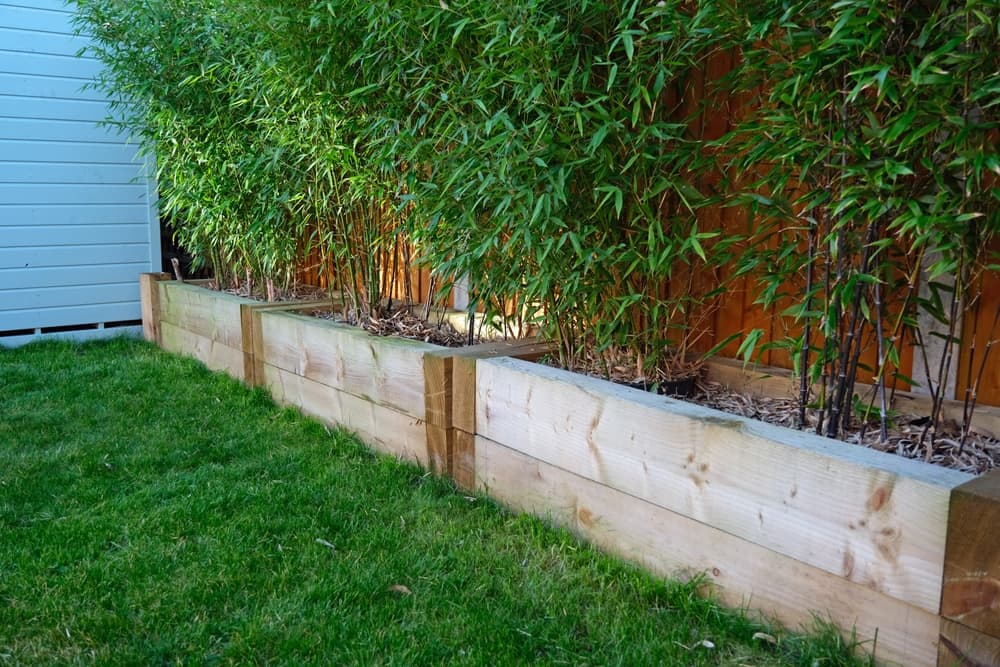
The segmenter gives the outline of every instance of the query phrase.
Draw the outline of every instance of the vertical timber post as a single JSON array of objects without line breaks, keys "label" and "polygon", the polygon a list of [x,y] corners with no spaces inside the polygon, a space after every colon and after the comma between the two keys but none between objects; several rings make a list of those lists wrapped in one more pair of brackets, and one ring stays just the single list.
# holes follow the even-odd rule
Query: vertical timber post
[{"label": "vertical timber post", "polygon": [[243,355],[243,382],[250,387],[264,385],[263,369],[264,361],[264,351],[261,318],[261,312],[286,311],[297,311],[336,307],[336,302],[330,299],[321,300],[274,302],[265,302],[245,303],[240,305],[241,343]]},{"label": "vertical timber post", "polygon": [[156,272],[140,274],[140,293],[143,334],[145,340],[159,345],[161,341],[160,332],[160,295],[158,282],[172,279],[169,273]]},{"label": "vertical timber post", "polygon": [[939,641],[938,667],[985,667],[1000,664],[1000,470],[995,470],[952,490],[949,512],[941,609],[941,627]]},{"label": "vertical timber post", "polygon": [[450,476],[459,488],[469,491],[475,490],[476,380],[476,363],[478,359],[501,357],[510,357],[522,359],[536,359],[552,351],[553,345],[531,339],[490,342],[463,348],[443,350],[424,354],[425,402],[425,423],[429,458],[433,472]]}]

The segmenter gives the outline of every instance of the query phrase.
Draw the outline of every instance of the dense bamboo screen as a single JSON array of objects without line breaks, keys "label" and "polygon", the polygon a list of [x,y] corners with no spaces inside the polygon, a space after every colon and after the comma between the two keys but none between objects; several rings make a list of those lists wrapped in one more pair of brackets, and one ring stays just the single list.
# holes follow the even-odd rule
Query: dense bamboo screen
[{"label": "dense bamboo screen", "polygon": [[[962,339],[956,351],[955,398],[964,399],[968,387],[978,384],[977,400],[980,404],[1000,406],[1000,350],[990,350],[990,341],[1000,338],[1000,276],[993,273],[984,276],[982,293],[974,304],[968,304],[963,313]],[[800,334],[801,330],[792,318],[780,315],[785,306],[765,308],[756,303],[759,293],[756,277],[750,276],[737,279],[698,322],[707,332],[694,347],[703,352],[733,334],[744,334],[756,328],[765,331],[764,342],[775,341]],[[702,125],[691,129],[707,139],[715,139],[730,131],[746,99],[714,99],[707,83],[724,76],[733,66],[732,54],[714,55],[707,63],[702,76],[690,82],[685,103],[689,112],[707,101],[713,112],[700,115]],[[429,269],[407,265],[401,246],[395,258],[385,258],[386,284],[391,285],[390,297],[422,303],[436,290]],[[746,214],[738,207],[714,206],[700,210],[700,228],[705,230],[722,229],[744,233],[751,232]],[[326,261],[318,248],[314,248],[302,266],[298,276],[305,283],[329,288],[332,271],[324,270]],[[665,290],[687,288],[708,291],[723,277],[702,272],[690,277],[682,268]],[[914,342],[905,339],[900,342],[900,374],[914,378]],[[757,360],[761,364],[791,369],[793,359],[782,349],[767,349]],[[876,349],[873,341],[862,353],[858,381],[871,382],[870,368],[876,368]],[[720,356],[734,358],[741,341],[737,338],[722,349]],[[709,191],[716,183],[710,181],[699,184]],[[900,389],[910,388],[901,380],[896,386]],[[446,297],[444,305],[452,305],[453,297]],[[789,286],[792,293],[801,286]]]}]

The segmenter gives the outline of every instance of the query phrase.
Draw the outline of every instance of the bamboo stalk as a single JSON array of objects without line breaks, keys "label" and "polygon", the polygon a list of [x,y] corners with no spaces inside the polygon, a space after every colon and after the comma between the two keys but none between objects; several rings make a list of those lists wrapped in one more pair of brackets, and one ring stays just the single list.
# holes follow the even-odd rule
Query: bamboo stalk
[{"label": "bamboo stalk", "polygon": [[812,306],[813,268],[815,248],[815,239],[816,231],[814,222],[810,222],[807,245],[807,269],[805,290],[806,294],[804,323],[803,328],[803,339],[800,356],[800,379],[798,428],[801,430],[805,428],[806,420],[806,410],[809,393],[809,383],[808,378],[811,319],[809,315]]},{"label": "bamboo stalk", "polygon": [[874,287],[876,332],[878,362],[876,383],[880,404],[880,425],[881,429],[880,436],[883,443],[888,440],[888,434],[887,415],[888,411],[884,370],[885,370],[885,355],[883,335],[883,326],[882,322],[884,313],[881,290],[881,279],[877,275]]}]

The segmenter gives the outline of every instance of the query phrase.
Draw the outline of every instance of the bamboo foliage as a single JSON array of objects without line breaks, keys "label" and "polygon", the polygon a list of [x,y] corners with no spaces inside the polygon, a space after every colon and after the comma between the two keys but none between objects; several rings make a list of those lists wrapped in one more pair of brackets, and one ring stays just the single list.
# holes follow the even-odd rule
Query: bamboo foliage
[{"label": "bamboo foliage", "polygon": [[[952,361],[950,351],[927,378],[905,378],[899,374],[901,348],[908,339],[923,344],[917,313],[927,312],[944,324],[946,342],[956,343],[963,310],[976,301],[983,272],[997,269],[987,247],[1000,228],[1000,191],[996,187],[1000,164],[996,135],[1000,97],[1000,61],[995,48],[1000,16],[996,2],[885,2],[870,0],[829,2],[741,3],[747,17],[743,62],[733,78],[745,90],[764,91],[751,118],[723,142],[735,170],[760,176],[740,199],[760,216],[761,236],[778,237],[777,252],[753,245],[741,268],[761,277],[760,304],[775,305],[788,287],[806,285],[802,297],[788,311],[802,323],[802,336],[788,341],[803,377],[803,405],[807,378],[820,382],[821,432],[834,437],[858,413],[853,384],[862,372],[878,386],[877,395],[864,400],[877,405],[883,434],[888,420],[886,395],[896,379],[925,384],[939,404]],[[875,349],[875,365],[864,369],[860,357],[868,349]],[[920,297],[920,281],[932,288]],[[954,275],[954,286],[940,278]],[[790,252],[806,244],[807,253]]]},{"label": "bamboo foliage", "polygon": [[724,265],[733,241],[717,230],[699,228],[696,211],[710,199],[694,187],[700,173],[712,168],[684,110],[689,79],[726,37],[712,26],[717,6],[709,1],[692,10],[685,2],[603,4],[562,1],[501,3],[469,2],[440,3],[395,2],[349,3],[329,21],[343,27],[344,16],[359,17],[368,38],[352,61],[356,75],[352,97],[372,123],[361,133],[375,163],[400,175],[397,190],[411,209],[408,229],[425,260],[443,276],[469,276],[474,305],[489,308],[518,299],[547,336],[559,342],[562,362],[569,367],[590,347],[626,346],[653,368],[663,364],[667,344],[678,348],[692,332],[684,320],[689,310],[712,296],[667,288],[682,267],[690,273]]},{"label": "bamboo foliage", "polygon": [[[342,76],[326,74],[302,37],[310,31],[307,3],[243,2],[232,0],[79,0],[78,23],[94,36],[96,54],[107,66],[97,84],[115,94],[118,107],[129,111],[115,120],[157,156],[162,211],[171,218],[179,243],[213,268],[220,283],[277,283],[287,286],[303,258],[318,244],[327,260],[320,268],[334,273],[328,283],[349,293],[362,318],[382,304],[383,249],[396,239],[396,218],[372,213],[383,210],[355,146],[352,124],[358,121],[345,112],[340,86]],[[338,48],[350,49],[342,40]]]},{"label": "bamboo foliage", "polygon": [[[1000,227],[997,134],[1000,82],[998,7],[992,0],[641,1],[327,0],[77,0],[81,26],[96,37],[95,53],[109,66],[99,82],[133,112],[118,121],[157,155],[164,210],[176,221],[179,239],[228,280],[288,282],[305,257],[314,257],[360,319],[379,313],[401,260],[429,266],[442,295],[457,277],[469,280],[471,317],[481,310],[490,321],[513,314],[558,343],[563,365],[626,350],[642,375],[667,368],[713,335],[711,309],[736,277],[755,276],[762,307],[781,307],[798,328],[787,340],[766,341],[760,331],[742,332],[741,353],[782,345],[790,351],[801,376],[801,404],[820,408],[820,432],[833,436],[856,418],[876,414],[885,433],[891,393],[898,382],[925,384],[939,401],[955,355],[951,344],[927,378],[905,377],[902,360],[911,344],[923,355],[921,315],[940,320],[944,341],[954,344],[966,312],[978,307],[982,277],[998,268],[989,250]],[[693,97],[709,61],[733,54],[739,64],[730,76],[711,82],[710,99],[745,99],[741,124],[720,139],[708,141],[700,130],[718,109]],[[708,222],[707,205],[743,206],[754,217],[749,237]],[[963,390],[971,414],[990,345],[974,352]],[[876,393],[858,397],[857,380],[872,380]]]}]

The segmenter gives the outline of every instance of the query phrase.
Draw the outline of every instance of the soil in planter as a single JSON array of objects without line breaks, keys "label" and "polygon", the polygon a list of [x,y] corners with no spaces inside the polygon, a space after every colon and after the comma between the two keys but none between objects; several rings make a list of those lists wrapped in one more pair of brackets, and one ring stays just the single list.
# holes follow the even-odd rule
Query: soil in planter
[{"label": "soil in planter", "polygon": [[469,336],[458,331],[447,321],[434,322],[426,320],[419,315],[420,306],[409,307],[401,305],[393,307],[387,315],[380,317],[371,317],[362,319],[349,315],[345,316],[341,310],[321,309],[310,311],[311,316],[348,324],[361,328],[376,336],[394,336],[417,340],[447,347],[461,347],[480,342],[476,336],[470,341]]},{"label": "soil in planter", "polygon": [[[286,289],[276,288],[273,302],[302,301],[328,299],[329,295],[325,289],[300,283],[296,283]],[[268,301],[266,289],[264,284],[257,284],[249,285],[244,282],[237,286],[221,289],[216,282],[213,280],[205,285],[206,288],[234,295],[259,301]]]},{"label": "soil in planter", "polygon": [[697,388],[697,382],[698,378],[695,376],[690,376],[685,378],[664,380],[657,382],[653,382],[643,379],[625,382],[626,386],[664,395],[682,398],[690,398],[695,395]]},{"label": "soil in planter", "polygon": [[[923,435],[929,416],[920,414],[894,414],[889,426],[887,440],[882,442],[879,424],[855,419],[852,426],[840,439],[844,441],[978,475],[1000,467],[1000,440],[992,434],[974,431],[969,434],[963,447],[961,443],[961,432],[958,424],[945,420],[933,438],[930,432]],[[798,429],[799,406],[796,399],[753,396],[732,391],[721,384],[702,380],[698,382],[697,391],[689,400],[694,403],[773,424]],[[818,418],[817,409],[806,409],[806,431],[814,433]]]}]

